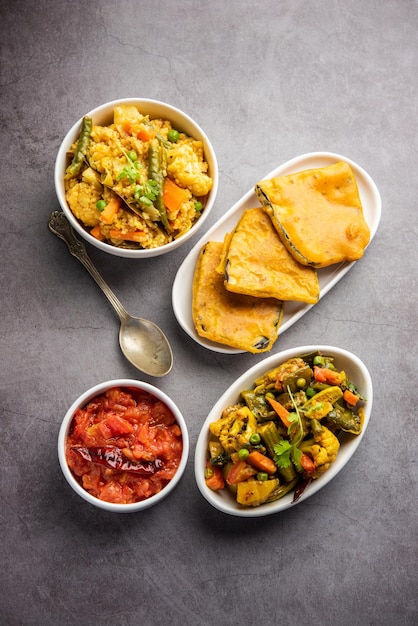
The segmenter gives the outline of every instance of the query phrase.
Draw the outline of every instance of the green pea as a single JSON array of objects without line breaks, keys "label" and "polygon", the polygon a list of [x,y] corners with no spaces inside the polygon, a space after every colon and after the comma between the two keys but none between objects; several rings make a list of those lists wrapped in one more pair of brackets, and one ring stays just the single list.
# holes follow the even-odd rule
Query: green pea
[{"label": "green pea", "polygon": [[99,211],[103,211],[107,204],[105,200],[101,199],[96,202],[96,207]]},{"label": "green pea", "polygon": [[169,129],[167,136],[170,142],[175,143],[178,141],[179,137],[179,133],[177,130],[173,129],[171,129],[170,131]]},{"label": "green pea", "polygon": [[257,445],[260,443],[261,439],[260,435],[258,433],[254,433],[250,436],[249,441],[251,445]]},{"label": "green pea", "polygon": [[135,162],[136,160],[137,162],[137,153],[133,150],[132,150],[128,152],[128,158]]},{"label": "green pea", "polygon": [[313,364],[319,366],[323,366],[325,365],[325,361],[324,357],[320,356],[315,356],[313,360]]},{"label": "green pea", "polygon": [[196,212],[200,212],[202,210],[203,206],[201,202],[199,201],[197,201],[194,203],[194,207]]},{"label": "green pea", "polygon": [[306,385],[306,379],[301,377],[297,379],[296,384],[298,388],[303,389]]},{"label": "green pea", "polygon": [[244,460],[248,458],[249,454],[249,450],[245,448],[241,448],[238,452],[238,456],[240,460]]},{"label": "green pea", "polygon": [[257,474],[257,480],[262,481],[267,481],[268,479],[269,478],[267,473],[265,472],[260,472],[258,473]]}]

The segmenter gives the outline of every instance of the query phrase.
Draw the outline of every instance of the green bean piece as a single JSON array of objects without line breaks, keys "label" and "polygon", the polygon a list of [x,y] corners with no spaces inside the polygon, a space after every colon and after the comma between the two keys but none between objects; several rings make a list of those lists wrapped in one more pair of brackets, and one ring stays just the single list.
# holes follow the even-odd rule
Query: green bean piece
[{"label": "green bean piece", "polygon": [[262,422],[271,419],[275,414],[270,405],[266,403],[264,395],[255,393],[253,390],[246,390],[240,393],[245,403],[255,416],[258,422]]},{"label": "green bean piece", "polygon": [[162,146],[167,149],[172,149],[173,147],[171,143],[167,140],[159,133],[157,133],[156,136],[157,139],[161,145]]},{"label": "green bean piece", "polygon": [[299,388],[298,382],[300,379],[304,379],[306,385],[309,385],[311,381],[313,373],[311,368],[307,364],[294,372],[283,378],[282,383],[285,390],[288,386],[292,392],[297,392]]},{"label": "green bean piece", "polygon": [[274,449],[274,445],[279,443],[281,439],[281,436],[274,421],[270,421],[259,425],[258,427],[258,431],[268,452],[271,457],[274,457],[275,452]]},{"label": "green bean piece", "polygon": [[349,409],[344,407],[340,404],[336,403],[333,410],[327,415],[327,420],[334,428],[338,428],[342,430],[356,435],[361,432],[361,422],[359,416]]},{"label": "green bean piece", "polygon": [[[275,451],[274,446],[281,441],[281,436],[275,422],[271,421],[258,426],[259,433],[268,452],[271,457],[274,457]],[[278,468],[278,472],[285,483],[290,483],[296,478],[296,472],[292,463],[286,468]]]},{"label": "green bean piece", "polygon": [[326,384],[328,383],[323,383],[315,381],[311,385],[314,391],[317,392],[321,391],[330,387],[332,385]]},{"label": "green bean piece", "polygon": [[293,463],[286,468],[278,468],[278,472],[283,480],[287,483],[291,483],[295,478],[297,476]]},{"label": "green bean piece", "polygon": [[271,502],[275,501],[279,499],[291,491],[296,485],[300,477],[296,476],[296,477],[286,484],[280,484],[272,493],[269,497],[266,502]]},{"label": "green bean piece", "polygon": [[260,435],[258,433],[254,433],[250,436],[249,441],[251,445],[257,445],[260,443],[261,439]]},{"label": "green bean piece", "polygon": [[93,123],[91,117],[85,116],[82,121],[82,125],[73,158],[71,164],[67,167],[65,177],[66,179],[70,179],[77,175],[81,168],[86,154],[90,139]]},{"label": "green bean piece", "polygon": [[162,162],[164,157],[162,153],[164,149],[159,143],[157,139],[150,141],[148,152],[149,168],[149,178],[157,183],[157,190],[155,202],[155,205],[160,215],[161,220],[167,232],[171,232],[171,228],[169,224],[165,207],[162,199],[162,195],[164,179],[164,174],[162,166]]},{"label": "green bean piece", "polygon": [[314,435],[318,435],[322,433],[323,432],[323,428],[321,424],[317,419],[314,418],[310,420],[310,426],[312,431]]}]

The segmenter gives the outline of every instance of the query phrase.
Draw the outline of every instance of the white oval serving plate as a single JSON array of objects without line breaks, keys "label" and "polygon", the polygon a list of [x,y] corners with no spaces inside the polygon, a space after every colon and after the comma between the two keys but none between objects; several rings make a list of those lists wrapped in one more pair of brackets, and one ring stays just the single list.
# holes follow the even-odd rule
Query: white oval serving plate
[{"label": "white oval serving plate", "polygon": [[[235,381],[225,392],[212,408],[203,425],[199,435],[195,450],[195,476],[198,488],[205,499],[214,507],[220,511],[230,515],[242,517],[259,517],[281,512],[304,501],[329,483],[345,466],[358,448],[367,428],[372,410],[373,396],[372,381],[368,370],[364,363],[355,355],[343,349],[331,346],[311,345],[289,349],[266,358],[248,370]],[[293,503],[293,493],[287,494],[277,501],[252,508],[244,508],[239,506],[227,488],[217,493],[206,486],[205,479],[205,470],[209,437],[209,424],[220,418],[223,410],[237,402],[241,391],[252,388],[256,379],[266,372],[291,358],[316,351],[317,349],[324,355],[334,356],[337,370],[343,370],[367,400],[364,406],[364,418],[362,432],[357,436],[344,433],[339,437],[341,445],[336,460],[325,473],[309,484],[297,502]]]},{"label": "white oval serving plate", "polygon": [[[243,211],[260,205],[253,187],[206,232],[189,253],[178,270],[173,284],[172,295],[172,301],[174,313],[179,324],[187,334],[199,344],[215,352],[233,354],[243,351],[213,342],[199,336],[195,329],[192,316],[192,288],[194,272],[199,253],[203,245],[209,241],[223,241],[225,235],[234,229]],[[381,198],[377,186],[364,169],[351,160],[338,154],[327,152],[314,152],[299,156],[283,164],[263,178],[269,179],[303,170],[327,166],[342,160],[350,164],[355,175],[363,208],[364,216],[370,230],[370,243],[376,233],[381,217]],[[349,271],[355,262],[346,262],[319,269],[320,299]],[[280,335],[306,314],[313,305],[294,301],[285,303],[283,319],[279,331]]]}]

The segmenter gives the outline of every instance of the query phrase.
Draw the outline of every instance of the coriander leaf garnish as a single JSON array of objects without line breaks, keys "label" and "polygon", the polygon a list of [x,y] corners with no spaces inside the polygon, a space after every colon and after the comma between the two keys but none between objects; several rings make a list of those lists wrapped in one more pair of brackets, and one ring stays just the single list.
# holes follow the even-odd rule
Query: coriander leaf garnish
[{"label": "coriander leaf garnish", "polygon": [[360,400],[365,401],[366,401],[366,398],[360,394],[359,390],[358,389],[352,382],[347,379],[346,378],[345,384],[344,386],[350,391],[356,395],[357,395]]},{"label": "coriander leaf garnish", "polygon": [[144,198],[147,205],[146,199],[152,203],[156,200],[158,193],[158,185],[156,181],[152,180],[148,180],[142,185],[137,185],[134,192],[134,197],[136,200],[144,202]]},{"label": "coriander leaf garnish", "polygon": [[273,448],[275,453],[274,457],[274,461],[278,467],[285,469],[290,466],[291,462],[290,454],[292,449],[292,445],[287,440],[281,439],[279,443],[274,444]]},{"label": "coriander leaf garnish", "polygon": [[300,462],[302,455],[301,450],[297,447],[303,438],[303,428],[300,415],[289,386],[288,385],[287,389],[294,408],[294,413],[289,415],[294,416],[288,429],[289,436],[295,432],[294,426],[297,425],[297,435],[291,444],[287,439],[282,439],[276,444],[273,447],[275,453],[274,457],[274,461],[278,467],[285,469],[290,466],[292,461],[299,471],[302,469]]},{"label": "coriander leaf garnish", "polygon": [[128,179],[132,184],[138,181],[141,182],[141,172],[142,166],[137,160],[133,160],[125,150],[121,148],[124,155],[128,163],[128,165],[123,168],[117,177],[118,181],[124,178]]},{"label": "coriander leaf garnish", "polygon": [[274,444],[273,448],[275,453],[274,457],[274,461],[279,468],[285,469],[290,466],[292,461],[298,469],[302,469],[300,463],[301,458],[302,454],[301,450],[294,444],[290,444],[288,440],[281,439],[279,443]]}]

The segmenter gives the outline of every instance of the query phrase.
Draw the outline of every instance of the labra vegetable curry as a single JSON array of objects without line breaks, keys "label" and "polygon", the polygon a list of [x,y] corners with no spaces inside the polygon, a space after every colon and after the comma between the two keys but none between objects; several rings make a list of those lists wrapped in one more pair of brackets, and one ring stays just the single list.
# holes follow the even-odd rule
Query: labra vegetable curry
[{"label": "labra vegetable curry", "polygon": [[215,491],[228,489],[241,507],[254,507],[277,500],[290,492],[294,493],[293,503],[297,501],[309,483],[322,475],[336,459],[340,448],[339,433],[350,433],[354,436],[361,434],[365,399],[344,371],[338,370],[332,357],[317,352],[294,357],[266,373],[255,381],[253,388],[241,391],[238,402],[224,409],[220,418],[209,425],[210,434],[205,474],[206,486]]}]

